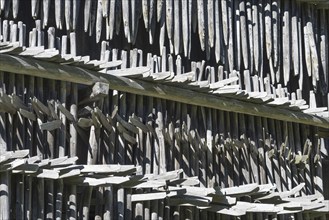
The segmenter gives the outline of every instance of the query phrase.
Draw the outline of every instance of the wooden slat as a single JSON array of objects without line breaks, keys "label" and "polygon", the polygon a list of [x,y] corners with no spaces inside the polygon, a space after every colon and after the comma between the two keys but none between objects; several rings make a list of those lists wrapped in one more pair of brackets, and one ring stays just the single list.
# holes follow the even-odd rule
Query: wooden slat
[{"label": "wooden slat", "polygon": [[62,5],[62,1],[55,1],[55,15],[56,27],[60,29],[62,29],[63,18]]},{"label": "wooden slat", "polygon": [[174,31],[174,7],[174,2],[171,0],[164,0],[166,1],[165,6],[166,10],[165,11],[166,18],[165,22],[166,26],[167,34],[169,41],[170,48],[170,52],[173,53],[173,49]]},{"label": "wooden slat", "polygon": [[102,32],[102,28],[103,14],[103,6],[102,1],[104,0],[98,0],[97,4],[97,8],[96,23],[96,43],[99,43],[100,41],[101,36]]},{"label": "wooden slat", "polygon": [[106,39],[109,40],[107,39],[111,40],[113,38],[113,34],[115,29],[115,13],[116,1],[114,0],[110,1],[108,2],[110,2],[109,9],[109,14],[106,19]]},{"label": "wooden slat", "polygon": [[180,52],[181,45],[182,39],[182,19],[183,19],[181,16],[182,13],[180,7],[180,1],[173,1],[174,5],[174,24],[173,37],[174,49],[175,55],[178,55]]}]

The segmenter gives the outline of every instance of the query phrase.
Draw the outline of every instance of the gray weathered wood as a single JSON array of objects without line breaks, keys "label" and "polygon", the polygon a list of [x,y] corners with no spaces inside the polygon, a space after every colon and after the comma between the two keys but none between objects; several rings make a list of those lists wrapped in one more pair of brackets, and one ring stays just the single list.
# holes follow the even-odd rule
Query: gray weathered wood
[{"label": "gray weathered wood", "polygon": [[56,26],[57,28],[62,29],[63,18],[64,16],[63,17],[62,6],[62,1],[55,1],[55,16]]}]

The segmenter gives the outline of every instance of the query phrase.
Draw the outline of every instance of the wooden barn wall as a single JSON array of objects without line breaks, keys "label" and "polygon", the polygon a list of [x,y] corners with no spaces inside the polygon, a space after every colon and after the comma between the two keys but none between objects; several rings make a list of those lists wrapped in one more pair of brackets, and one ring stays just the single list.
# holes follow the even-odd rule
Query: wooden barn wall
[{"label": "wooden barn wall", "polygon": [[[9,98],[15,107],[8,109],[9,113],[0,113],[1,151],[7,150],[30,149],[31,156],[38,155],[42,158],[55,158],[65,156],[79,156],[78,164],[128,164],[141,165],[143,174],[154,173],[156,174],[182,168],[185,176],[197,176],[201,186],[211,187],[216,186],[226,187],[252,183],[276,183],[279,191],[289,190],[302,182],[306,184],[301,193],[305,195],[323,192],[320,149],[324,143],[318,136],[317,127],[223,111],[161,99],[110,90],[108,95],[95,101],[83,99],[88,87],[71,83],[3,72],[0,72],[0,96]],[[32,207],[39,207],[31,210],[32,219],[55,215],[59,217],[70,214],[66,211],[69,197],[61,197],[77,191],[77,201],[90,197],[90,215],[99,215],[105,204],[104,195],[111,196],[114,220],[118,215],[127,219],[135,215],[140,217],[136,207],[144,207],[146,215],[161,215],[172,216],[176,213],[173,206],[164,214],[164,203],[160,200],[133,204],[128,200],[131,190],[114,187],[113,191],[107,191],[107,187],[77,187],[61,180],[47,180],[31,178],[13,174],[10,183],[11,205],[15,207],[16,200],[24,192],[25,200],[32,201]],[[11,216],[19,217],[19,206],[12,210]],[[192,211],[187,207],[181,207],[180,213]]]}]

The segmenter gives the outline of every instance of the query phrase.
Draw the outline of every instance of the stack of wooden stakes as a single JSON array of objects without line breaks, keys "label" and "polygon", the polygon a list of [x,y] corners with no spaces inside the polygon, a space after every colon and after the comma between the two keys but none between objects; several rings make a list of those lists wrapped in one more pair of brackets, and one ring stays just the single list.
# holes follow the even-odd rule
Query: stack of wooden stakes
[{"label": "stack of wooden stakes", "polygon": [[[25,158],[29,155],[29,150],[18,150],[16,151],[4,151],[0,159],[0,169],[1,189],[4,195],[1,196],[1,219],[31,219],[42,218],[88,219],[90,215],[98,219],[142,219],[155,218],[164,219],[179,218],[198,219],[195,212],[200,212],[204,216],[214,219],[226,216],[243,217],[247,219],[253,219],[253,212],[259,218],[266,217],[266,218],[298,213],[298,217],[320,217],[324,220],[326,211],[329,207],[328,201],[323,201],[323,197],[319,194],[289,198],[299,192],[306,185],[302,183],[289,191],[279,193],[275,192],[276,186],[271,184],[247,184],[242,186],[223,188],[219,187],[211,188],[196,187],[199,183],[198,178],[190,177],[182,178],[183,169],[157,174],[138,174],[141,168],[133,165],[74,165],[78,157],[61,157],[54,159],[41,159],[37,156]],[[126,191],[123,205],[119,199],[121,190]],[[5,200],[6,193],[12,193],[11,200]],[[62,186],[59,188],[50,186]]]},{"label": "stack of wooden stakes", "polygon": [[[58,35],[55,28],[50,27],[45,35],[43,29],[48,23],[38,19],[26,38],[26,26],[21,22],[2,20],[0,52],[14,57],[18,65],[28,66],[27,60],[50,67],[66,70],[63,66],[67,65],[79,68],[85,72],[98,71],[116,76],[128,78],[126,87],[116,87],[106,80],[98,83],[98,75],[93,75],[87,80],[82,77],[79,82],[73,82],[61,71],[53,76],[28,74],[24,75],[17,69],[0,69],[0,107],[1,157],[1,185],[8,194],[1,194],[1,207],[7,207],[0,213],[11,218],[55,218],[101,216],[105,219],[155,218],[218,219],[228,216],[243,216],[250,219],[274,218],[278,216],[294,216],[299,219],[320,217],[324,218],[328,205],[321,195],[324,191],[321,158],[327,148],[321,127],[305,124],[220,109],[190,102],[173,100],[171,96],[135,93],[130,87],[144,86],[144,82],[162,88],[182,87],[191,92],[213,94],[220,98],[236,99],[260,105],[271,105],[279,109],[302,111],[328,118],[328,111],[315,95],[312,89],[308,92],[299,87],[295,92],[281,79],[274,84],[272,75],[261,75],[252,67],[239,69],[235,66],[230,70],[229,62],[219,61],[219,65],[209,66],[206,61],[188,62],[181,56],[172,54],[181,46],[175,44],[169,47],[170,55],[162,45],[162,55],[158,56],[138,49],[120,50],[111,48],[111,42],[101,41],[100,54],[100,60],[92,60],[87,56],[76,56],[76,33],[72,32],[68,35]],[[96,174],[112,165],[101,167],[95,164],[120,164],[124,167],[132,164],[128,173],[118,174],[123,179],[108,177],[113,173]],[[306,201],[300,204],[258,206],[253,202],[271,203],[278,200],[287,202]],[[212,188],[220,186],[222,194],[237,197],[236,201],[225,198],[226,203],[211,195],[220,193]],[[246,185],[239,196],[224,191],[238,185]],[[206,187],[202,190],[193,188],[192,192],[181,191],[186,180],[188,185]],[[150,179],[158,179],[157,175],[164,175],[165,185],[149,184]],[[132,27],[125,27],[125,37],[133,37]],[[236,59],[230,55],[228,46],[222,57]],[[6,152],[28,149],[17,155]],[[146,187],[132,187],[146,181]],[[174,173],[166,173],[181,169],[183,174]],[[232,2],[222,1],[229,9]],[[149,197],[140,197],[141,193],[148,193]],[[123,11],[123,19],[127,19],[127,12]],[[168,1],[170,5],[177,4],[176,1]],[[328,18],[325,10],[322,19]],[[246,200],[245,195],[251,196],[251,200]],[[64,1],[73,4],[79,1]],[[304,78],[299,74],[299,83]],[[303,7],[314,7],[303,3]],[[28,154],[29,159],[14,159],[23,158]],[[13,6],[20,2],[13,0]],[[181,25],[180,21],[170,22]],[[33,190],[34,182],[38,188]],[[312,78],[317,80],[316,73]],[[85,167],[88,173],[82,172]],[[65,173],[70,180],[66,181]],[[153,201],[142,201],[146,198]],[[259,214],[259,210],[267,212]]]}]

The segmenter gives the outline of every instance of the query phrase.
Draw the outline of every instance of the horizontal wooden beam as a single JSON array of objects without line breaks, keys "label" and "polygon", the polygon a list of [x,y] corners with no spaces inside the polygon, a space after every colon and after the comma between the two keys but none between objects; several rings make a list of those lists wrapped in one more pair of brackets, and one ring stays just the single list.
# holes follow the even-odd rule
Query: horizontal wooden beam
[{"label": "horizontal wooden beam", "polygon": [[92,85],[97,82],[106,82],[106,80],[100,78],[99,75],[95,75],[95,74],[78,67],[75,67],[67,65],[62,65],[57,63],[49,62],[27,57],[9,55],[7,54],[0,54],[0,71],[9,72],[39,77],[76,83],[88,85]]},{"label": "horizontal wooden beam", "polygon": [[91,85],[97,82],[105,82],[109,84],[110,89],[141,95],[156,97],[184,103],[207,107],[221,110],[234,112],[285,121],[293,122],[311,125],[325,128],[329,128],[329,118],[324,118],[317,116],[278,107],[274,107],[263,104],[257,104],[201,92],[194,91],[176,86],[172,86],[150,81],[145,81],[138,79],[132,79],[83,69],[78,67],[66,65],[61,65],[31,58],[0,54],[0,71],[10,72],[18,74],[23,74],[57,80],[62,80],[82,84]]},{"label": "horizontal wooden beam", "polygon": [[307,114],[302,112],[276,107],[268,106],[264,104],[257,104],[234,99],[232,98],[221,97],[211,94],[189,90],[175,86],[172,86],[134,79],[134,80],[123,77],[117,77],[115,80],[110,78],[114,77],[110,75],[105,78],[109,79],[108,83],[111,89],[132,93],[166,99],[184,103],[207,107],[221,110],[234,112],[268,118],[311,125],[325,128],[329,128],[329,118],[324,118],[314,115]]}]

